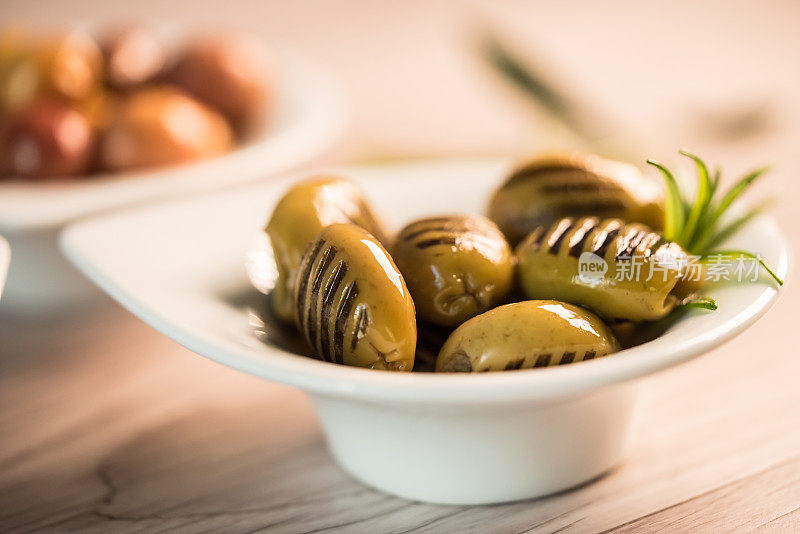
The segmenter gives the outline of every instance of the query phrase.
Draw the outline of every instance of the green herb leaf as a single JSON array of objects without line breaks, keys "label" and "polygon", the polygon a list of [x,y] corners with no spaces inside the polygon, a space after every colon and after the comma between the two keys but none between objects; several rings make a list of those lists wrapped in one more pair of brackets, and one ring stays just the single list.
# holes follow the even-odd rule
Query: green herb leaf
[{"label": "green herb leaf", "polygon": [[712,185],[709,176],[708,169],[703,161],[699,157],[682,149],[679,153],[690,158],[695,162],[699,178],[696,197],[680,237],[680,241],[684,243],[690,243],[694,236],[698,223],[701,219],[707,208],[711,199],[711,189]]},{"label": "green herb leaf", "polygon": [[507,47],[490,31],[483,35],[479,45],[483,56],[487,63],[502,76],[534,101],[542,106],[558,120],[584,140],[596,141],[602,132],[596,126],[594,121],[587,120],[574,103],[563,91],[559,89],[533,66],[525,65],[521,59]]},{"label": "green herb leaf", "polygon": [[713,198],[714,194],[715,194],[720,182],[721,174],[721,169],[716,167],[711,183],[710,197]]},{"label": "green herb leaf", "polygon": [[758,262],[764,270],[766,270],[773,279],[777,282],[779,286],[782,286],[784,282],[759,256],[749,252],[741,250],[731,249],[733,250],[724,250],[710,251],[704,254],[703,253],[703,258],[714,256],[727,257],[729,258],[744,257]]},{"label": "green herb leaf", "polygon": [[718,309],[718,304],[715,299],[708,297],[697,297],[693,298],[690,298],[681,303],[681,307],[692,308],[697,308],[709,310],[714,311]]},{"label": "green herb leaf", "polygon": [[751,172],[742,178],[729,189],[713,212],[706,224],[697,238],[693,246],[700,250],[706,250],[714,234],[716,224],[720,218],[727,210],[730,206],[754,181],[768,170],[768,166]]},{"label": "green herb leaf", "polygon": [[666,201],[665,214],[664,237],[669,240],[674,241],[679,240],[684,223],[684,208],[683,199],[678,186],[677,182],[671,172],[659,162],[648,158],[647,163],[656,167],[662,174],[664,178],[666,187]]},{"label": "green herb leaf", "polygon": [[729,238],[737,232],[753,219],[764,211],[774,203],[774,199],[768,199],[727,224],[715,233],[708,242],[707,248],[712,249],[724,243]]}]

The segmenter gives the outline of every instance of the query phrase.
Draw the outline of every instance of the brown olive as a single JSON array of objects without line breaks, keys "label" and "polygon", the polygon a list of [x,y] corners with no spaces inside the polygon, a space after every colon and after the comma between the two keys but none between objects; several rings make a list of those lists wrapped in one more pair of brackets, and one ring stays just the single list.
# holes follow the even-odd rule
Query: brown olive
[{"label": "brown olive", "polygon": [[264,51],[258,42],[250,38],[238,36],[210,36],[197,39],[188,44],[175,65],[167,77],[168,81],[184,89],[217,110],[230,120],[235,127],[241,129],[252,125],[267,103],[269,89],[265,67]]},{"label": "brown olive", "polygon": [[419,318],[444,326],[457,326],[468,319],[502,303],[511,288],[514,272],[514,255],[503,235],[494,223],[483,217],[470,215],[452,215],[426,218],[410,223],[399,234],[393,249],[393,256],[404,277],[415,303]]},{"label": "brown olive", "polygon": [[105,63],[105,79],[110,86],[123,91],[150,81],[157,77],[164,67],[167,59],[166,49],[156,35],[146,27],[140,26],[131,26],[116,29],[106,34],[100,41]]},{"label": "brown olive", "polygon": [[223,117],[181,91],[170,87],[154,87],[132,93],[123,99],[103,138],[100,154],[101,163],[106,170],[123,170],[180,163],[206,158],[223,153],[231,147],[233,140],[231,129]]},{"label": "brown olive", "polygon": [[451,334],[440,351],[436,364],[436,372],[476,372],[512,370],[559,365],[598,358],[619,350],[619,345],[612,332],[598,317],[580,307],[552,300],[531,300],[497,307],[464,323]]},{"label": "brown olive", "polygon": [[657,229],[663,225],[663,211],[658,187],[646,179],[636,167],[625,163],[603,159],[597,156],[580,154],[556,154],[535,158],[517,166],[491,199],[489,207],[489,216],[501,229],[512,245],[516,245],[536,227],[549,225],[565,216],[583,216],[614,217],[633,222],[641,222]]},{"label": "brown olive", "polygon": [[107,129],[117,112],[120,102],[120,98],[119,94],[113,91],[99,91],[79,101],[74,102],[74,106],[87,118],[94,129],[99,132],[103,132]]},{"label": "brown olive", "polygon": [[306,338],[324,360],[335,363],[378,369],[401,371],[411,371],[414,364],[416,340],[416,326],[414,304],[401,275],[388,253],[374,237],[361,227],[351,224],[336,224],[326,227],[309,246],[299,267],[295,289],[297,324]]},{"label": "brown olive", "polygon": [[40,99],[15,112],[0,130],[0,169],[7,175],[31,177],[55,177],[85,174],[89,171],[94,149],[94,136],[93,131],[86,117],[69,105],[53,99]]},{"label": "brown olive", "polygon": [[347,180],[335,177],[315,177],[293,186],[278,202],[264,231],[269,239],[277,271],[270,297],[272,311],[284,321],[293,321],[295,316],[293,291],[297,269],[308,245],[327,225],[350,222],[363,227],[380,240],[384,240],[384,232],[358,188]]}]

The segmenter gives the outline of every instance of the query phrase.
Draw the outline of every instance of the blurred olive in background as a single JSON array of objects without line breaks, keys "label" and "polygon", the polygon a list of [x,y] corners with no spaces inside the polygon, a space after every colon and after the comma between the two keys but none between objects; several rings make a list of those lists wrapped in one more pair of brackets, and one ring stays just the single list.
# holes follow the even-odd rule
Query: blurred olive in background
[{"label": "blurred olive in background", "polygon": [[59,177],[86,173],[90,168],[94,154],[95,136],[92,128],[85,116],[66,103],[50,98],[42,98],[32,102],[25,107],[11,114],[0,130],[0,173],[26,177]]},{"label": "blurred olive in background", "polygon": [[103,137],[100,150],[100,164],[104,169],[114,171],[173,164],[214,156],[229,150],[233,142],[233,135],[230,127],[223,117],[214,111],[177,89],[165,86],[159,86],[138,91],[124,98]]},{"label": "blurred olive in background", "polygon": [[251,38],[238,36],[217,36],[200,36],[188,43],[179,57],[176,64],[167,75],[167,81],[180,87],[222,113],[239,130],[246,130],[263,110],[269,99],[266,66],[267,61],[265,52],[258,42]]},{"label": "blurred olive in background", "polygon": [[167,62],[168,56],[166,48],[156,34],[147,27],[136,25],[111,29],[99,39],[105,62],[105,81],[111,87],[118,90],[127,90],[151,81],[161,74]]}]

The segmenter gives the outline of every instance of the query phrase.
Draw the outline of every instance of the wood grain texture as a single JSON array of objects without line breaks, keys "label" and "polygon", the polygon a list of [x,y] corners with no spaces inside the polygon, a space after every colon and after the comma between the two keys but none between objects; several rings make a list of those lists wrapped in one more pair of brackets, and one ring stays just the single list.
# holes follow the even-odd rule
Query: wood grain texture
[{"label": "wood grain texture", "polygon": [[194,355],[156,333],[109,301],[100,309],[77,316],[30,321],[0,314],[0,528],[5,531],[159,532],[422,532],[467,531],[522,532],[683,531],[797,531],[800,527],[800,430],[795,410],[800,397],[796,382],[800,364],[792,355],[775,356],[768,365],[748,355],[747,348],[759,342],[748,332],[734,350],[719,350],[709,356],[646,380],[637,437],[626,461],[607,476],[575,490],[539,500],[484,507],[449,507],[410,502],[377,492],[350,479],[330,459],[309,400],[298,391],[244,375]]}]

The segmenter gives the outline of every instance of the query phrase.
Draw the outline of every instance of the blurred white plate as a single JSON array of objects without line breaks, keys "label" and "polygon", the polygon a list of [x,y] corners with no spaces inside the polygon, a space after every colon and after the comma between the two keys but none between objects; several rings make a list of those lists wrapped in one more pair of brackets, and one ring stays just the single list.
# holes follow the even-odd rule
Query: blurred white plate
[{"label": "blurred white plate", "polygon": [[1,298],[5,284],[8,267],[10,260],[10,248],[7,241],[0,235],[0,296]]},{"label": "blurred white plate", "polygon": [[213,159],[179,166],[136,172],[101,175],[71,180],[44,182],[0,180],[0,232],[6,235],[15,254],[10,270],[5,305],[36,308],[72,302],[87,293],[87,285],[60,256],[55,245],[57,232],[67,223],[89,215],[155,199],[228,187],[248,181],[267,178],[273,173],[293,167],[314,157],[330,146],[344,125],[345,109],[342,89],[334,79],[313,61],[294,51],[271,46],[271,70],[275,72],[276,100],[270,111],[269,123],[256,131],[252,138],[229,153]]},{"label": "blurred white plate", "polygon": [[[712,288],[721,308],[715,312],[694,312],[657,340],[608,357],[557,367],[497,373],[465,374],[392,373],[341,366],[293,354],[281,343],[257,339],[246,302],[261,299],[247,280],[245,265],[247,251],[289,181],[253,185],[234,192],[138,209],[73,225],[63,234],[62,245],[68,257],[101,288],[153,327],[197,353],[247,373],[299,387],[313,397],[334,456],[356,477],[384,490],[413,499],[460,504],[497,502],[537,496],[570,487],[607,471],[624,454],[637,392],[634,379],[702,354],[738,334],[766,312],[779,293],[771,283],[745,283]],[[375,210],[396,226],[421,215],[456,211],[483,212],[489,192],[498,183],[509,165],[504,161],[478,160],[351,168],[334,172],[354,179],[365,190]],[[762,216],[741,232],[730,245],[760,252],[786,277],[789,261],[786,241],[772,219]],[[274,325],[266,324],[267,338],[274,334]]]}]

